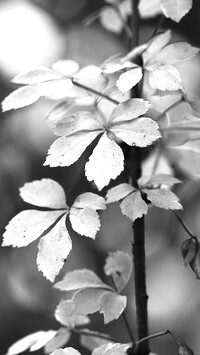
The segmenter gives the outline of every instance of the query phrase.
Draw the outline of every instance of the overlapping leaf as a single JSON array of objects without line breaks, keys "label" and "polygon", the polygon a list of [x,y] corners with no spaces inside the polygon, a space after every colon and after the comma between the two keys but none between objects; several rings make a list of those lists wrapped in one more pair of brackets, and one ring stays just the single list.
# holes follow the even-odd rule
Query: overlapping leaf
[{"label": "overlapping leaf", "polygon": [[21,197],[24,201],[40,207],[52,208],[50,211],[27,210],[20,213],[12,219],[6,227],[6,231],[3,236],[3,246],[23,247],[28,245],[32,242],[41,237],[38,246],[38,250],[37,262],[38,268],[48,280],[53,281],[59,272],[72,248],[72,242],[66,227],[66,218],[68,214],[74,230],[80,234],[94,239],[96,234],[100,227],[100,222],[97,210],[105,209],[105,202],[103,198],[93,193],[87,193],[79,195],[70,209],[67,204],[64,190],[58,183],[50,179],[41,179],[43,180],[26,183],[20,190]]},{"label": "overlapping leaf", "polygon": [[182,207],[177,196],[173,192],[168,189],[176,183],[180,183],[180,180],[168,175],[162,174],[157,175],[148,176],[150,177],[145,176],[139,179],[138,182],[139,189],[134,189],[131,185],[127,184],[121,184],[114,187],[108,190],[106,197],[108,203],[116,202],[121,200],[120,207],[123,214],[133,221],[141,217],[147,213],[148,209],[148,205],[144,199],[142,193],[146,194],[147,198],[154,206],[166,209],[182,209]]},{"label": "overlapping leaf", "polygon": [[130,256],[128,254],[121,251],[119,251],[114,253],[110,253],[106,260],[106,262],[104,268],[105,274],[109,276],[112,276],[116,289],[117,288],[118,292],[121,292],[122,290],[126,285],[130,277],[132,269],[132,260]]}]

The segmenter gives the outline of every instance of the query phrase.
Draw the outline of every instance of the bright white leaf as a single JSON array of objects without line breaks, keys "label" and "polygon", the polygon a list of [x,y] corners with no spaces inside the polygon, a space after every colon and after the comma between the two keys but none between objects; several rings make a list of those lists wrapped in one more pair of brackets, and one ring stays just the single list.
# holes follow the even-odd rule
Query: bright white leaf
[{"label": "bright white leaf", "polygon": [[94,149],[93,152],[85,166],[85,173],[88,181],[94,181],[98,189],[99,190],[103,189],[104,186],[108,185],[111,179],[115,179],[124,169],[124,156],[121,148],[114,141],[109,139],[105,132],[100,139],[97,145]]},{"label": "bright white leaf", "polygon": [[39,349],[43,347],[51,338],[53,338],[57,331],[51,330],[48,331],[38,331],[34,333],[28,335],[24,337],[16,342],[11,346],[9,348],[7,352],[7,355],[13,355],[18,354],[27,350],[30,349],[30,351],[34,351]]},{"label": "bright white leaf", "polygon": [[120,206],[122,213],[126,216],[133,222],[138,218],[141,218],[142,216],[147,214],[148,208],[148,207],[144,200],[143,200],[139,191],[135,191],[137,192],[134,192],[130,195],[125,198],[121,203]]},{"label": "bright white leaf", "polygon": [[135,188],[131,186],[132,185],[126,183],[122,183],[108,190],[107,194],[106,195],[106,199],[107,203],[111,203],[116,202],[122,199],[128,195],[132,192],[135,191]]},{"label": "bright white leaf", "polygon": [[61,80],[56,80],[42,83],[38,85],[38,89],[40,94],[40,97],[47,97],[55,99],[60,99],[68,97],[68,93],[70,92],[73,87],[72,81],[69,79],[59,79]]},{"label": "bright white leaf", "polygon": [[34,86],[25,86],[18,89],[14,91],[5,98],[2,103],[2,109],[3,111],[7,111],[12,109],[16,109],[24,107],[30,105],[35,102],[40,98],[40,93],[37,86],[36,85]]},{"label": "bright white leaf", "polygon": [[179,42],[168,45],[164,48],[157,54],[155,59],[156,63],[163,64],[176,64],[180,62],[181,61],[189,60],[199,52],[199,48],[193,47],[188,43],[186,42]]},{"label": "bright white leaf", "polygon": [[147,50],[143,53],[143,58],[144,66],[146,66],[148,62],[150,62],[156,58],[156,56],[161,50],[163,48],[167,45],[171,38],[171,34],[172,35],[170,30],[168,30],[163,33],[157,35],[150,40]]},{"label": "bright white leaf", "polygon": [[154,206],[161,208],[168,209],[173,209],[171,210],[178,209],[182,209],[182,205],[180,204],[179,199],[173,192],[167,189],[145,189],[143,190],[147,195],[147,197],[149,201],[151,201]]},{"label": "bright white leaf", "polygon": [[60,328],[56,333],[54,337],[50,340],[48,342],[45,346],[44,348],[44,352],[45,354],[49,354],[55,350],[62,347],[69,342],[71,336],[71,332],[66,328]]},{"label": "bright white leaf", "polygon": [[102,297],[100,301],[100,307],[99,312],[103,314],[104,318],[104,323],[106,324],[116,319],[118,319],[126,307],[127,301],[127,297],[125,296],[119,295],[113,292],[106,292]]},{"label": "bright white leaf", "polygon": [[174,184],[181,183],[181,181],[173,176],[172,175],[162,174],[156,174],[154,175],[148,176],[146,175],[141,177],[138,181],[140,188],[142,188],[147,187],[145,186],[151,187],[154,185],[160,185],[165,184],[163,185],[173,186]]},{"label": "bright white leaf", "polygon": [[78,234],[95,239],[96,235],[96,234],[99,230],[101,225],[99,217],[97,212],[91,208],[87,207],[80,209],[72,207],[70,211],[69,218],[72,225],[72,227]]},{"label": "bright white leaf", "polygon": [[106,209],[105,199],[102,197],[96,194],[89,192],[88,192],[80,195],[76,198],[73,204],[73,207],[80,208],[90,207],[91,208],[95,210],[102,210]]},{"label": "bright white leaf", "polygon": [[126,143],[131,146],[134,146],[145,147],[152,144],[155,141],[161,137],[158,124],[153,120],[147,117],[140,117],[127,122],[115,124],[111,129],[111,130],[118,138],[122,140]]},{"label": "bright white leaf", "polygon": [[133,345],[131,343],[123,344],[119,343],[115,343],[109,342],[111,343],[101,345],[101,346],[95,349],[92,353],[92,355],[126,355],[127,353],[127,349]]},{"label": "bright white leaf", "polygon": [[144,114],[148,111],[151,106],[149,102],[142,99],[130,99],[116,106],[112,112],[110,117],[109,120],[112,124],[117,122],[117,123],[134,119]]},{"label": "bright white leaf", "polygon": [[86,315],[93,314],[99,311],[100,307],[100,302],[103,295],[108,292],[108,291],[102,288],[86,288],[88,289],[83,289],[78,291],[73,297],[72,300],[75,307],[74,310],[77,314]]},{"label": "bright white leaf", "polygon": [[160,5],[160,0],[150,0],[152,1],[146,0],[140,0],[138,8],[139,10],[140,16],[143,18],[149,18],[154,17],[162,13]]},{"label": "bright white leaf", "polygon": [[130,0],[124,0],[120,2],[119,7],[120,12],[123,18],[125,19],[132,14],[132,5]]},{"label": "bright white leaf", "polygon": [[58,61],[52,65],[52,69],[57,72],[65,76],[71,76],[78,72],[79,68],[79,64],[76,61],[72,60],[62,60]]},{"label": "bright white leaf", "polygon": [[193,0],[160,0],[160,5],[163,12],[166,17],[170,18],[176,22],[178,22],[189,12],[192,7],[193,2],[191,1]]},{"label": "bright white leaf", "polygon": [[66,216],[63,216],[61,220],[52,228],[50,232],[40,239],[38,246],[39,252],[38,250],[37,261],[38,270],[42,272],[45,277],[52,282],[53,282],[56,277],[63,266],[66,259],[72,248],[72,242],[68,232],[65,224]]},{"label": "bright white leaf", "polygon": [[100,16],[100,21],[103,26],[103,27],[112,32],[117,33],[121,33],[123,28],[123,23],[115,9],[109,6],[106,6],[102,8],[102,9],[99,16]]},{"label": "bright white leaf", "polygon": [[104,268],[105,274],[109,276],[111,275],[113,279],[115,285],[118,291],[119,292],[123,291],[122,290],[126,285],[130,277],[132,269],[132,260],[130,256],[128,254],[121,251],[116,251],[118,252],[110,253],[106,260],[106,262]]},{"label": "bright white leaf", "polygon": [[23,72],[18,75],[12,79],[12,82],[18,84],[22,84],[29,85],[38,84],[47,81],[52,80],[56,80],[61,79],[61,75],[48,68],[42,67],[40,68],[36,68],[30,71]]},{"label": "bright white leaf", "polygon": [[[121,56],[117,55],[117,56],[110,58],[103,63],[102,68],[103,73],[108,74],[112,74],[121,70],[126,69],[130,69],[138,66],[135,65],[135,64],[127,60],[127,61]],[[123,58],[123,62],[122,64],[122,60]]]},{"label": "bright white leaf", "polygon": [[88,331],[88,335],[84,334],[81,335],[80,340],[80,344],[86,348],[87,349],[91,351],[92,351],[96,348],[104,344],[106,344],[110,342],[109,337],[108,335],[108,340],[101,338],[98,337],[99,335],[105,337],[106,339],[107,334],[96,332],[93,331],[92,333],[96,333],[97,334],[96,338],[95,336],[91,336],[90,332],[88,329],[84,329],[84,332]]},{"label": "bright white leaf", "polygon": [[68,166],[76,162],[85,150],[91,143],[101,132],[97,131],[92,132],[83,132],[66,137],[62,137],[54,141],[50,148],[48,152],[48,156],[44,164],[44,165],[48,165],[52,167],[61,166]]},{"label": "bright white leaf", "polygon": [[28,245],[39,237],[53,225],[57,219],[63,215],[63,211],[43,211],[31,210],[27,210],[21,212],[12,219],[6,227],[6,230],[3,236],[3,241],[2,246],[24,247]]},{"label": "bright white leaf", "polygon": [[102,281],[93,271],[86,269],[82,269],[80,270],[75,270],[67,273],[64,277],[62,281],[60,281],[53,286],[63,291],[71,291],[91,287],[89,288],[108,287]]},{"label": "bright white leaf", "polygon": [[28,183],[25,183],[23,187],[20,188],[20,195],[23,200],[28,203],[41,207],[46,207],[56,209],[67,209],[66,199],[64,190],[60,184],[53,180],[48,178],[45,178],[41,180],[36,180],[32,182]]},{"label": "bright white leaf", "polygon": [[50,355],[81,355],[80,352],[75,349],[71,347],[67,347],[63,349],[60,349],[62,348],[54,350]]},{"label": "bright white leaf", "polygon": [[181,76],[179,70],[174,66],[170,64],[165,64],[167,65],[162,65],[156,68],[156,67],[150,69],[149,74],[149,83],[152,88],[164,91],[171,91],[182,90],[183,86]]},{"label": "bright white leaf", "polygon": [[72,300],[61,300],[57,307],[56,306],[55,315],[56,320],[69,329],[71,329],[77,326],[81,326],[85,325],[89,323],[89,319],[87,316],[79,314],[76,312],[76,308]]},{"label": "bright white leaf", "polygon": [[99,77],[101,75],[102,71],[103,70],[99,69],[101,68],[94,65],[91,65],[84,67],[74,76],[76,79],[80,79],[80,80],[84,78],[86,78],[90,79],[94,78],[94,79]]},{"label": "bright white leaf", "polygon": [[143,76],[141,67],[137,67],[135,68],[130,70],[120,75],[119,79],[117,81],[116,85],[118,88],[122,93],[126,93],[128,91],[138,83],[142,78],[142,76]]}]

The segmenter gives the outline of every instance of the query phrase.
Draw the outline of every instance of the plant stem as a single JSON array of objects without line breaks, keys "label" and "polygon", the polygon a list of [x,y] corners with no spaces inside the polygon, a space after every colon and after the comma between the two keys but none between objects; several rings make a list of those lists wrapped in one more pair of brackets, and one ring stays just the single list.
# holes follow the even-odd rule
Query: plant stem
[{"label": "plant stem", "polygon": [[94,89],[83,84],[82,84],[74,79],[71,79],[74,85],[78,87],[88,91],[107,100],[117,105],[121,103],[119,101],[114,99],[107,95]]},{"label": "plant stem", "polygon": [[159,332],[148,336],[141,339],[137,341],[137,345],[143,342],[148,339],[148,340],[163,336],[171,333],[169,332],[171,331],[167,330],[165,331]]},{"label": "plant stem", "polygon": [[[147,304],[148,298],[146,290],[146,268],[145,245],[145,224],[144,217],[136,219],[133,223],[133,236],[134,240],[132,246],[132,251],[134,267],[135,295],[137,323],[138,339],[144,338],[148,336],[148,319]],[[132,37],[129,44],[129,50],[139,45],[139,14],[138,10],[139,0],[132,0],[132,15],[130,21],[130,25],[132,32]],[[141,154],[141,148],[135,147],[137,148],[132,148],[132,164],[136,165],[132,169],[131,178],[132,176],[132,182],[134,186],[137,186],[137,181],[141,176],[141,165],[142,161]],[[149,350],[148,337],[146,340],[137,346],[136,353],[133,347],[131,352],[138,355],[149,355]],[[139,86],[137,85],[132,92],[132,97],[140,97]],[[140,66],[140,58],[138,58],[138,63]]]},{"label": "plant stem", "polygon": [[187,233],[191,238],[196,239],[196,237],[190,230],[186,224],[175,210],[172,211],[178,220],[179,222]]},{"label": "plant stem", "polygon": [[70,330],[72,331],[70,332],[76,333],[82,335],[84,335],[98,338],[106,340],[111,342],[115,342],[115,343],[119,341],[113,338],[108,335],[100,333],[93,331],[89,331],[89,332],[83,329],[80,329],[74,328]]}]

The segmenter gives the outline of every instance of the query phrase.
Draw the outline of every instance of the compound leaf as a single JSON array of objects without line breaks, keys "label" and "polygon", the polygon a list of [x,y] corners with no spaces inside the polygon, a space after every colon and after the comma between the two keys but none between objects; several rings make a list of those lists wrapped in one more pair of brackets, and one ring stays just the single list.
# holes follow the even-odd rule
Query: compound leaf
[{"label": "compound leaf", "polygon": [[109,276],[112,276],[113,280],[118,292],[121,292],[122,290],[126,285],[130,277],[132,269],[132,260],[130,256],[128,254],[121,251],[116,251],[118,252],[110,253],[106,260],[106,262],[104,268],[105,274]]},{"label": "compound leaf", "polygon": [[39,252],[38,250],[37,261],[38,270],[42,272],[45,277],[52,282],[53,282],[56,276],[59,272],[63,266],[66,259],[72,248],[72,244],[71,239],[68,232],[66,228],[65,222],[66,216],[63,216],[61,220],[52,228],[50,232],[40,239],[38,246]]},{"label": "compound leaf", "polygon": [[48,178],[45,178],[41,180],[36,180],[32,182],[29,183],[25,183],[23,187],[20,188],[20,195],[22,199],[26,202],[36,206],[45,207],[56,209],[60,209],[67,208],[66,200],[65,195],[64,189],[62,188],[60,184],[53,180]]},{"label": "compound leaf", "polygon": [[61,166],[68,166],[76,162],[85,150],[91,143],[100,133],[98,130],[93,132],[82,132],[66,137],[61,137],[54,141],[49,150],[47,158],[44,165],[48,165],[52,167]]},{"label": "compound leaf", "polygon": [[101,225],[99,217],[97,212],[91,208],[87,207],[80,209],[73,207],[72,207],[70,211],[69,217],[72,227],[78,234],[83,235],[90,238],[95,239],[96,234],[99,230]]},{"label": "compound leaf", "polygon": [[111,179],[115,179],[124,169],[124,156],[121,148],[112,140],[108,138],[105,132],[102,136],[85,166],[85,173],[88,181],[94,181],[99,191],[100,190],[109,183]]},{"label": "compound leaf", "polygon": [[3,246],[24,247],[28,245],[39,237],[45,232],[47,232],[50,227],[55,223],[57,219],[63,215],[63,211],[43,211],[31,210],[27,210],[21,212],[12,219],[6,227],[6,231],[3,236],[4,237],[2,245]]}]

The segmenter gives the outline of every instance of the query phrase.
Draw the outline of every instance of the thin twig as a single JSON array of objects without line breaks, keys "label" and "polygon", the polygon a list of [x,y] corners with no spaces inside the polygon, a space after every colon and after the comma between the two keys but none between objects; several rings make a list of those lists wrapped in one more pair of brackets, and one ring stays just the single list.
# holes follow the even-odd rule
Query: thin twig
[{"label": "thin twig", "polygon": [[187,233],[191,238],[196,239],[196,237],[190,230],[186,224],[180,216],[175,210],[172,210],[172,211],[178,220],[181,225]]},{"label": "thin twig", "polygon": [[148,340],[163,336],[169,334],[171,334],[169,330],[167,330],[165,331],[159,332],[148,336],[141,339],[136,342],[137,345],[147,340],[148,338]]}]

